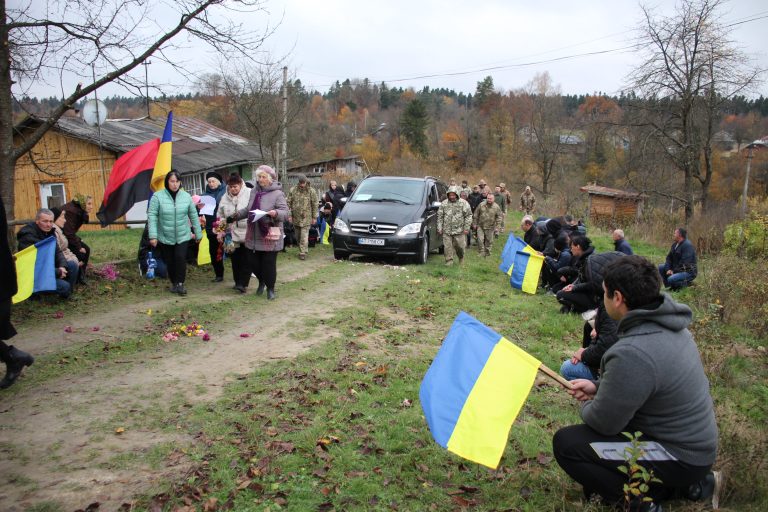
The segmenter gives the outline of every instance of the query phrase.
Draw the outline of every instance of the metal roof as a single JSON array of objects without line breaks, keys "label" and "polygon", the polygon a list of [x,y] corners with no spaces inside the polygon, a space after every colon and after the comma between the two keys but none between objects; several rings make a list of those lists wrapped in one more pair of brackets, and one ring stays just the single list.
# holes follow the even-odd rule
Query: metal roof
[{"label": "metal roof", "polygon": [[[173,167],[183,174],[219,169],[235,165],[263,163],[259,144],[194,118],[174,116],[173,125]],[[161,137],[166,123],[166,119],[140,118],[142,119],[108,119],[101,127],[101,145],[108,151],[121,155],[148,141]],[[53,128],[64,134],[95,144],[99,144],[99,133],[97,127],[88,126],[80,117],[67,116],[59,119]],[[43,119],[30,116],[16,126],[17,131],[43,122]]]}]

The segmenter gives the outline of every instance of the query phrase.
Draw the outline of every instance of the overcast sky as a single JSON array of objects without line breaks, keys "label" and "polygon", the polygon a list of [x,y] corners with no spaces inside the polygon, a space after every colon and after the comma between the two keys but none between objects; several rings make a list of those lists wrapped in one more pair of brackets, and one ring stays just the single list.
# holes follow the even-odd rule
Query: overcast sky
[{"label": "overcast sky", "polygon": [[[373,2],[365,0],[265,0],[266,12],[245,18],[251,27],[263,26],[266,19],[273,25],[281,23],[262,48],[276,57],[288,55],[289,74],[302,80],[307,88],[325,91],[336,80],[366,78],[392,86],[446,88],[473,94],[477,83],[490,74],[496,88],[506,91],[523,87],[537,73],[548,71],[563,93],[618,93],[627,74],[639,60],[628,48],[634,43],[635,29],[642,19],[638,2],[627,0],[549,0],[545,2],[528,0],[390,0]],[[732,25],[732,37],[760,68],[768,70],[768,3],[763,0],[732,0],[723,7],[721,22]],[[189,78],[170,75],[158,61],[149,67],[150,83],[171,83],[175,86],[168,93],[191,89]],[[194,51],[194,59],[186,61],[200,70],[215,71],[216,58]],[[645,2],[663,13],[671,13],[675,2],[668,0]],[[54,88],[33,90],[38,96],[61,95]],[[104,88],[99,95],[126,94],[122,89]],[[768,95],[768,87],[764,82],[752,95]],[[740,23],[751,18],[763,19]]]}]

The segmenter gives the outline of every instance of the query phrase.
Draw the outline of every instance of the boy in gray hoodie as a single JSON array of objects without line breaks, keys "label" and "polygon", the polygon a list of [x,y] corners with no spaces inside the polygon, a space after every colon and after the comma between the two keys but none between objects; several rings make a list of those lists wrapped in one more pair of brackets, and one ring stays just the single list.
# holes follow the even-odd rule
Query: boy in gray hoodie
[{"label": "boy in gray hoodie", "polygon": [[573,380],[574,389],[568,392],[582,403],[581,414],[584,424],[566,427],[558,431],[553,438],[553,452],[562,469],[583,486],[586,497],[596,493],[609,503],[621,503],[624,499],[623,487],[628,477],[617,468],[625,464],[624,449],[630,444],[621,432],[641,432],[644,452],[639,463],[651,470],[661,483],[652,483],[648,495],[654,501],[631,503],[630,510],[661,511],[660,501],[677,497],[701,499],[711,496],[715,505],[721,481],[719,473],[710,471],[716,457],[718,433],[709,386],[696,345],[687,327],[692,319],[691,309],[659,291],[661,284],[657,268],[640,256],[628,256],[618,259],[606,268],[603,284],[605,306],[609,316],[618,322],[618,341],[602,356],[600,381],[581,379]]}]

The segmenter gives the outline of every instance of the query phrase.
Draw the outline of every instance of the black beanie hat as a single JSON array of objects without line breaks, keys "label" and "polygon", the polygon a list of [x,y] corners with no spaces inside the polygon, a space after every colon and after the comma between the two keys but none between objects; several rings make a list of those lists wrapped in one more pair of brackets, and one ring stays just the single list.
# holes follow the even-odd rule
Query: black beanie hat
[{"label": "black beanie hat", "polygon": [[222,184],[224,180],[220,174],[214,171],[209,171],[211,172],[206,173],[205,178],[206,181],[210,178],[212,177],[217,179]]}]

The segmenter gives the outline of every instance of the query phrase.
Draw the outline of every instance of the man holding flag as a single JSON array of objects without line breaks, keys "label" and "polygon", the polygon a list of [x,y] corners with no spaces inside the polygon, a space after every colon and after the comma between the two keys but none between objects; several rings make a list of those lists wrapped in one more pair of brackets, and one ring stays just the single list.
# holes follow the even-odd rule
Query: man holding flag
[{"label": "man holding flag", "polygon": [[[721,480],[720,473],[710,471],[716,458],[718,433],[709,386],[697,347],[688,328],[692,318],[691,310],[660,291],[661,279],[655,266],[640,256],[626,256],[616,260],[607,267],[603,283],[605,308],[609,316],[618,322],[618,341],[602,356],[600,381],[581,379],[571,381],[573,388],[569,393],[582,403],[581,414],[584,424],[568,426],[558,431],[553,438],[553,452],[558,463],[566,473],[583,486],[585,497],[596,494],[612,505],[625,501],[631,511],[661,511],[660,501],[676,497],[698,500],[711,497],[715,509]],[[642,501],[642,497],[625,496],[623,489],[629,478],[620,468],[626,465],[626,450],[630,444],[622,432],[641,432],[642,453],[637,462],[652,472],[660,482],[650,482],[647,494],[653,501]]]}]

